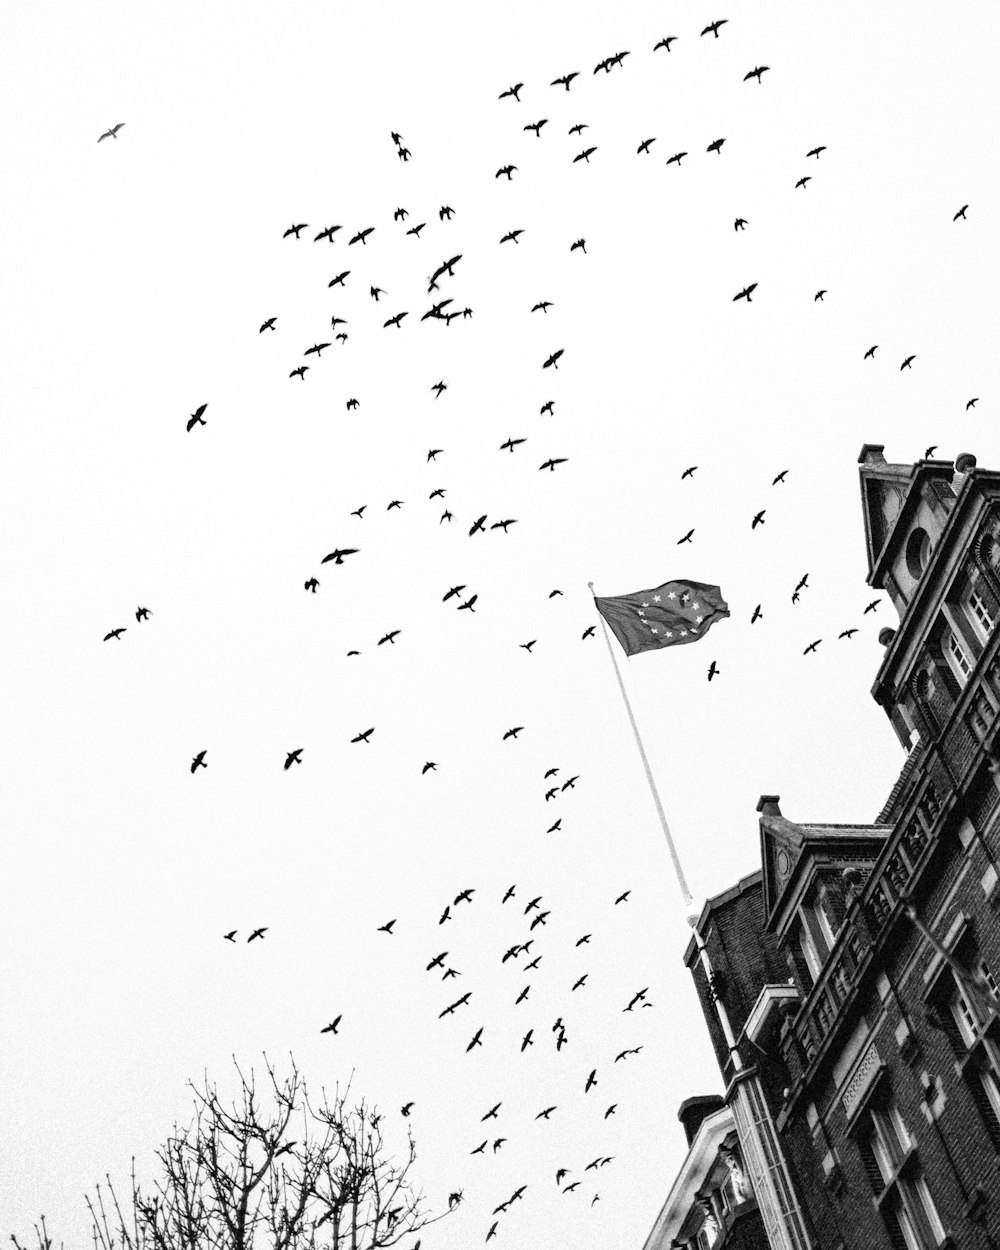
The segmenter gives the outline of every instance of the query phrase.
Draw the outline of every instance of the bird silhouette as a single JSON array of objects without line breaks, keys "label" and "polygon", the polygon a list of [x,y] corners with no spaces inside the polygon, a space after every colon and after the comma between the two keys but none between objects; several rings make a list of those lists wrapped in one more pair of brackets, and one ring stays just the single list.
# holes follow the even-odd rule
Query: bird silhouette
[{"label": "bird silhouette", "polygon": [[394,646],[395,638],[401,633],[400,629],[396,629],[387,633],[381,638],[378,641],[377,645],[381,645],[386,642],[388,642]]},{"label": "bird silhouette", "polygon": [[531,130],[535,132],[536,137],[540,137],[540,130],[547,123],[548,119],[542,118],[538,122],[526,124],[523,128],[526,131]]},{"label": "bird silhouette", "polygon": [[878,345],[874,345],[866,351],[864,355],[864,359],[873,358]]},{"label": "bird silhouette", "polygon": [[743,81],[747,81],[755,77],[760,85],[761,82],[762,74],[768,71],[770,67],[766,66],[757,66],[745,75]]},{"label": "bird silhouette", "polygon": [[692,476],[695,471],[697,470],[698,466],[691,466],[684,470],[681,475],[681,481],[688,477]]},{"label": "bird silhouette", "polygon": [[225,940],[232,942],[235,942],[235,937],[238,930],[233,930],[223,935]]},{"label": "bird silhouette", "polygon": [[508,181],[512,181],[512,173],[517,170],[518,167],[512,164],[509,164],[496,170],[495,178],[498,178],[503,175],[506,175]]},{"label": "bird silhouette", "polygon": [[100,135],[97,141],[98,143],[103,140],[109,137],[115,140],[118,136],[118,133],[125,123],[118,123]]},{"label": "bird silhouette", "polygon": [[653,51],[659,50],[662,46],[669,54],[671,43],[677,40],[677,36],[668,36],[659,40],[654,46]]},{"label": "bird silhouette", "polygon": [[814,302],[823,300],[826,293],[826,289],[820,289],[814,296]]},{"label": "bird silhouette", "polygon": [[807,152],[806,158],[814,156],[818,159],[822,151],[826,150],[826,145],[820,145]]},{"label": "bird silhouette", "polygon": [[758,512],[753,519],[751,528],[754,529],[760,524],[764,524],[764,517],[766,509]]},{"label": "bird silhouette", "polygon": [[426,226],[426,221],[410,228],[406,232],[407,235],[413,235],[418,238],[420,237],[420,231]]},{"label": "bird silhouette", "polygon": [[808,579],[809,573],[803,575],[799,581],[796,585],[795,590],[798,591],[806,587],[808,583]]},{"label": "bird silhouette", "polygon": [[875,600],[868,604],[864,610],[863,615],[869,612],[877,610],[878,607],[881,601],[879,600]]},{"label": "bird silhouette", "polygon": [[978,401],[978,397],[974,397],[967,402],[966,407],[966,411],[967,411],[974,407]]},{"label": "bird silhouette", "polygon": [[465,584],[456,586],[449,589],[443,598],[442,602],[446,602],[450,598],[455,596],[465,589]]},{"label": "bird silhouette", "polygon": [[519,92],[524,86],[523,82],[520,82],[505,90],[499,95],[498,99],[512,97],[519,102]]},{"label": "bird silhouette", "polygon": [[571,988],[571,992],[579,988],[584,986],[588,978],[589,974],[582,974],[576,981]]},{"label": "bird silhouette", "polygon": [[838,639],[843,638],[850,638],[854,634],[858,632],[857,628],[851,628],[841,632],[838,636]]},{"label": "bird silhouette", "polygon": [[744,230],[747,223],[748,224],[746,220],[739,216],[734,222],[734,231]]},{"label": "bird silhouette", "polygon": [[304,380],[304,373],[308,370],[309,366],[301,365],[290,372],[289,377],[298,377],[302,380]]},{"label": "bird silhouette", "polygon": [[761,619],[762,615],[761,610],[761,606],[759,603],[755,608],[751,617],[751,624],[755,623],[757,619]]},{"label": "bird silhouette", "polygon": [[516,229],[505,234],[500,241],[501,244],[508,241],[514,241],[516,245],[519,240],[519,236],[524,233],[524,229]]},{"label": "bird silhouette", "polygon": [[576,70],[566,75],[560,77],[550,83],[551,86],[563,85],[568,93],[572,82],[579,74]]},{"label": "bird silhouette", "polygon": [[788,471],[787,469],[780,472],[772,481],[772,486],[784,481]]},{"label": "bird silhouette", "polygon": [[500,450],[508,450],[513,452],[515,446],[519,445],[525,442],[526,438],[510,438],[500,445]]},{"label": "bird silhouette", "polygon": [[523,730],[524,726],[518,726],[507,730],[503,735],[502,740],[505,740],[509,738],[516,738],[519,733]]},{"label": "bird silhouette", "polygon": [[592,1070],[587,1079],[584,1093],[589,1092],[590,1089],[597,1084],[597,1078],[596,1069]]},{"label": "bird silhouette", "polygon": [[405,311],[401,311],[388,319],[384,323],[383,328],[387,328],[390,326],[401,328],[402,319],[409,314]]},{"label": "bird silhouette", "polygon": [[606,1119],[610,1116],[615,1113],[618,1104],[611,1104],[605,1112],[603,1118]]},{"label": "bird silhouette", "polygon": [[547,300],[536,303],[531,310],[533,312],[539,310],[543,310],[543,313],[547,313],[548,307],[552,306],[552,302]]},{"label": "bird silhouette", "polygon": [[709,683],[717,675],[721,672],[717,667],[715,659],[714,661],[713,659],[708,670],[708,677]]},{"label": "bird silhouette", "polygon": [[676,545],[680,545],[691,541],[694,531],[693,527],[679,540]]},{"label": "bird silhouette", "polygon": [[366,240],[369,235],[374,232],[375,227],[369,227],[360,231],[349,240],[349,245],[352,245],[357,242],[361,242],[363,246],[366,245]]},{"label": "bird silhouette", "polygon": [[717,154],[721,154],[721,147],[726,140],[723,138],[719,138],[714,141],[707,147],[706,152],[716,152]]},{"label": "bird silhouette", "polygon": [[711,33],[715,36],[716,40],[719,36],[719,29],[723,24],[727,24],[728,19],[718,19],[709,24],[706,28],[701,31],[702,36]]},{"label": "bird silhouette", "polygon": [[487,514],[484,514],[477,519],[476,519],[469,531],[469,536],[472,537],[475,533],[480,531],[485,533],[485,522],[487,518]]},{"label": "bird silhouette", "polygon": [[491,524],[490,528],[493,529],[501,528],[507,534],[509,525],[516,523],[516,519],[512,518],[507,518]]},{"label": "bird silhouette", "polygon": [[315,344],[305,351],[304,355],[313,354],[320,355],[323,350],[331,345],[328,341],[320,344]]},{"label": "bird silhouette", "polygon": [[275,328],[276,317],[270,317],[260,326],[259,333],[261,333],[265,330],[269,329],[273,331]]},{"label": "bird silhouette", "polygon": [[326,237],[331,243],[335,242],[333,235],[343,227],[339,225],[332,225],[323,230],[315,236],[314,241],[320,241]]},{"label": "bird silhouette", "polygon": [[336,1035],[338,1027],[342,1018],[342,1015],[338,1015],[332,1022],[320,1030],[321,1034],[331,1032]]},{"label": "bird silhouette", "polygon": [[328,287],[331,288],[335,286],[344,286],[345,284],[346,277],[349,276],[351,271],[343,271],[337,275],[328,283]]},{"label": "bird silhouette", "polygon": [[203,415],[207,408],[207,403],[202,403],[196,410],[187,421],[186,428],[189,433],[195,424],[207,425],[203,418]]},{"label": "bird silhouette", "polygon": [[466,1053],[468,1053],[476,1046],[482,1046],[481,1040],[484,1026],[481,1026],[473,1036],[466,1048]]},{"label": "bird silhouette", "polygon": [[206,750],[201,751],[193,758],[190,769],[191,773],[194,774],[198,767],[207,768],[207,765],[205,761]]},{"label": "bird silhouette", "polygon": [[377,931],[381,932],[385,932],[391,936],[393,933],[393,927],[396,922],[395,917],[378,928]]},{"label": "bird silhouette", "polygon": [[484,1152],[487,1145],[489,1139],[486,1139],[481,1145],[470,1152],[471,1155],[479,1154]]},{"label": "bird silhouette", "polygon": [[554,400],[550,400],[544,403],[540,409],[540,415],[544,415],[547,413],[553,415]]},{"label": "bird silhouette", "polygon": [[299,763],[303,762],[301,758],[303,749],[299,748],[287,753],[283,768],[287,771],[293,763]]},{"label": "bird silhouette", "polygon": [[446,383],[442,380],[436,384],[432,385],[431,390],[436,392],[436,398],[439,398],[445,389],[447,389]]},{"label": "bird silhouette", "polygon": [[585,238],[580,238],[571,244],[570,251],[577,250],[582,250],[586,254]]},{"label": "bird silhouette", "polygon": [[536,1120],[541,1119],[549,1120],[551,1113],[558,1109],[556,1105],[548,1107],[540,1112],[535,1117]]},{"label": "bird silhouette", "polygon": [[756,289],[758,284],[754,282],[740,291],[737,295],[733,297],[733,303],[742,298],[745,298],[749,304],[751,301],[752,292]]},{"label": "bird silhouette", "polygon": [[689,154],[685,151],[681,151],[672,155],[665,163],[668,165],[674,163],[678,164],[679,167],[684,156]]},{"label": "bird silhouette", "polygon": [[967,220],[966,215],[966,211],[969,205],[965,204],[956,212],[952,221],[956,221],[960,218]]},{"label": "bird silhouette", "polygon": [[925,450],[923,457],[923,459],[930,459],[933,453],[937,449],[937,445],[932,445]]},{"label": "bird silhouette", "polygon": [[911,368],[913,359],[915,359],[915,355],[910,355],[904,359],[900,367],[900,371],[906,368]]},{"label": "bird silhouette", "polygon": [[589,165],[589,157],[597,150],[597,146],[592,146],[580,152],[580,153],[572,159],[574,164],[583,159]]},{"label": "bird silhouette", "polygon": [[615,905],[628,901],[628,899],[631,893],[631,890],[626,890],[614,900]]},{"label": "bird silhouette", "polygon": [[814,651],[822,640],[818,639],[813,642],[807,646],[802,655],[806,655]]},{"label": "bird silhouette", "polygon": [[498,1227],[498,1222],[494,1221],[491,1225],[487,1233],[485,1241],[488,1241],[496,1235],[497,1225]]},{"label": "bird silhouette", "polygon": [[587,627],[581,636],[581,640],[584,640],[588,637],[593,636],[596,627],[592,625]]},{"label": "bird silhouette", "polygon": [[308,223],[302,223],[290,226],[284,233],[282,237],[287,237],[290,235],[294,234],[297,240],[300,236],[299,232],[306,227]]},{"label": "bird silhouette", "polygon": [[370,739],[370,735],[374,732],[374,727],[372,727],[360,733],[350,740],[352,744],[363,741],[368,743]]},{"label": "bird silhouette", "polygon": [[556,465],[567,462],[567,458],[550,458],[539,466],[539,470],[548,469],[553,472]]},{"label": "bird silhouette", "polygon": [[475,612],[474,605],[478,598],[478,594],[473,594],[468,600],[459,605],[458,610],[469,610]]},{"label": "bird silhouette", "polygon": [[800,187],[805,188],[807,183],[811,180],[811,176],[806,175],[799,179],[795,184],[795,189],[798,189]]},{"label": "bird silhouette", "polygon": [[120,641],[121,636],[127,629],[127,627],[118,627],[111,630],[104,636],[103,641],[107,641],[113,638]]},{"label": "bird silhouette", "polygon": [[356,516],[362,519],[362,515],[367,505],[362,505],[357,509],[352,511],[349,515]]},{"label": "bird silhouette", "polygon": [[529,1029],[527,1033],[522,1040],[520,1048],[522,1054],[528,1045],[533,1045],[532,1036],[534,1030]]},{"label": "bird silhouette", "polygon": [[437,766],[435,762],[429,761],[423,765],[421,771],[421,775],[423,775],[427,772],[432,770],[436,770]]},{"label": "bird silhouette", "polygon": [[564,349],[558,349],[557,351],[551,354],[544,362],[542,367],[545,368],[551,367],[558,368],[558,360],[564,353]]},{"label": "bird silhouette", "polygon": [[[322,558],[321,563],[333,561],[337,564],[343,564],[344,557],[357,553],[359,549],[336,549]],[[358,514],[360,515],[360,509]]]},{"label": "bird silhouette", "polygon": [[648,154],[652,143],[655,142],[655,136],[641,141],[637,149],[637,154]]},{"label": "bird silhouette", "polygon": [[455,210],[451,207],[447,205],[442,205],[439,210],[439,220],[443,221],[447,218],[450,222]]},{"label": "bird silhouette", "polygon": [[267,926],[255,929],[247,939],[248,943],[258,938],[263,939],[264,935],[268,928]]}]

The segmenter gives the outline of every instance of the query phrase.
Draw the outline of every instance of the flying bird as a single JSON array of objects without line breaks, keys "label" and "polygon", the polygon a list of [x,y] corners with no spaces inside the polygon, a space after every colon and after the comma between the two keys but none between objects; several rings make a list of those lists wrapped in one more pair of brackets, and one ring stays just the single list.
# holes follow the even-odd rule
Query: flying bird
[{"label": "flying bird", "polygon": [[319,344],[315,344],[304,352],[305,355],[312,354],[320,355],[323,350],[331,345],[329,342]]},{"label": "flying bird", "polygon": [[509,450],[513,452],[515,446],[519,445],[525,442],[527,438],[509,438],[504,443],[500,445],[500,450]]},{"label": "flying bird", "polygon": [[503,175],[506,175],[508,181],[512,181],[512,173],[517,170],[518,167],[512,164],[509,164],[496,170],[495,178],[498,178]]},{"label": "flying bird", "polygon": [[955,214],[952,221],[956,221],[960,218],[967,220],[966,215],[966,211],[969,205],[965,203]]},{"label": "flying bird", "polygon": [[231,942],[235,942],[235,936],[238,930],[233,930],[223,935],[225,940],[227,940]]},{"label": "flying bird", "polygon": [[413,235],[418,238],[420,237],[420,231],[425,227],[426,223],[421,223],[405,231],[407,235]]},{"label": "flying bird", "polygon": [[566,75],[560,77],[550,83],[551,86],[561,85],[565,86],[566,91],[569,92],[572,81],[580,74],[576,70]]},{"label": "flying bird", "polygon": [[656,141],[654,136],[641,141],[637,149],[637,154],[649,153],[651,144]]},{"label": "flying bird", "polygon": [[761,609],[761,605],[759,603],[755,608],[751,617],[750,623],[752,624],[762,617]]},{"label": "flying bird", "polygon": [[381,645],[386,642],[388,642],[394,646],[395,637],[402,631],[399,629],[395,629],[385,634],[383,637],[379,639],[377,645]]},{"label": "flying bird", "polygon": [[304,373],[308,370],[309,366],[301,365],[289,373],[289,378],[298,376],[301,380],[304,380]]},{"label": "flying bird", "polygon": [[543,415],[547,413],[550,415],[554,415],[553,410],[554,401],[549,399],[540,409],[540,415]]},{"label": "flying bird", "polygon": [[247,939],[248,943],[251,942],[257,938],[263,939],[264,933],[268,930],[268,926],[255,929]]},{"label": "flying bird", "polygon": [[811,180],[811,176],[806,175],[799,179],[795,184],[795,189],[801,187],[805,189],[807,182]]},{"label": "flying bird", "polygon": [[337,275],[327,284],[330,289],[334,286],[344,286],[346,277],[349,276],[351,271],[343,271]]},{"label": "flying bird", "polygon": [[814,156],[818,159],[822,151],[826,150],[826,145],[820,145],[810,150],[806,155],[807,158]]},{"label": "flying bird", "polygon": [[194,757],[190,769],[191,773],[194,774],[197,768],[199,767],[207,768],[205,761],[206,750],[203,750]]},{"label": "flying bird", "polygon": [[564,353],[564,349],[559,349],[550,355],[544,362],[542,367],[544,368],[551,367],[558,368],[557,361]]},{"label": "flying bird", "polygon": [[814,296],[814,302],[823,300],[826,293],[826,289],[820,289]]},{"label": "flying bird", "polygon": [[739,217],[734,220],[734,231],[744,230],[747,223],[746,219]]},{"label": "flying bird", "polygon": [[686,151],[681,151],[676,153],[666,160],[666,166],[674,162],[680,166],[682,161],[682,158],[688,154]]},{"label": "flying bird", "polygon": [[500,241],[501,244],[507,241],[513,241],[517,244],[519,235],[525,232],[523,229],[516,229],[505,234]]},{"label": "flying bird", "polygon": [[873,358],[878,345],[874,345],[866,351],[864,355],[864,359]]},{"label": "flying bird", "polygon": [[482,1044],[481,1039],[483,1031],[483,1026],[481,1026],[473,1036],[470,1042],[466,1048],[466,1053],[468,1053],[477,1045],[481,1047]]},{"label": "flying bird", "polygon": [[509,738],[516,738],[518,734],[522,731],[524,726],[509,728],[503,735],[502,740],[505,740]]},{"label": "flying bird", "polygon": [[571,244],[570,249],[571,252],[578,249],[583,251],[586,254],[585,238],[580,238]]},{"label": "flying bird", "polygon": [[306,227],[308,223],[302,223],[290,226],[284,233],[282,237],[287,237],[293,233],[297,239],[300,237],[299,232]]},{"label": "flying bird", "polygon": [[691,466],[683,471],[681,477],[681,481],[688,477],[692,476],[695,471],[697,470],[698,466]]},{"label": "flying bird", "polygon": [[537,137],[540,137],[540,129],[546,124],[548,119],[544,118],[535,123],[529,123],[522,128],[526,131],[533,130]]},{"label": "flying bird", "polygon": [[343,563],[343,558],[349,555],[357,553],[359,549],[337,549],[322,558],[321,563],[333,561],[338,565]]},{"label": "flying bird", "polygon": [[332,243],[334,242],[334,233],[343,228],[339,225],[333,225],[326,228],[314,237],[314,241],[319,241],[326,238]]},{"label": "flying bird", "polygon": [[203,415],[207,408],[207,403],[202,403],[190,417],[187,422],[186,428],[189,433],[195,424],[207,425],[203,418]]},{"label": "flying bird", "polygon": [[766,66],[757,66],[745,75],[743,82],[755,77],[760,85],[761,79],[763,72],[767,72],[770,67]]},{"label": "flying bird", "polygon": [[459,605],[458,610],[469,610],[475,612],[474,605],[477,600],[478,596],[477,594],[473,594],[468,600]]},{"label": "flying bird", "polygon": [[615,899],[615,905],[622,903],[627,901],[631,893],[631,890],[627,890],[620,895]]},{"label": "flying bird", "polygon": [[512,97],[519,102],[519,92],[522,88],[524,84],[520,82],[502,92],[497,99]]},{"label": "flying bird", "polygon": [[369,227],[360,231],[349,240],[349,246],[359,241],[365,246],[367,237],[374,232],[375,227]]},{"label": "flying bird", "polygon": [[556,1111],[557,1106],[553,1105],[538,1113],[535,1117],[536,1120],[543,1118],[548,1120],[552,1112]]},{"label": "flying bird", "polygon": [[584,159],[589,165],[589,156],[597,150],[597,146],[592,146],[582,151],[576,156],[573,159],[572,164]]},{"label": "flying bird", "polygon": [[733,297],[733,303],[742,298],[745,298],[749,304],[751,301],[752,292],[756,289],[758,284],[754,282],[740,291],[737,295]]},{"label": "flying bird", "polygon": [[653,51],[655,51],[662,47],[669,53],[671,43],[675,41],[678,38],[675,36],[670,36],[660,39],[654,46]]},{"label": "flying bird", "polygon": [[978,396],[969,400],[966,405],[966,411],[967,411],[974,407],[978,400]]},{"label": "flying bird", "polygon": [[718,675],[720,671],[717,667],[716,661],[713,659],[708,670],[708,680],[710,683],[714,676]]},{"label": "flying bird", "polygon": [[269,329],[273,331],[275,328],[276,317],[270,317],[260,326],[259,333],[261,333],[265,330]]},{"label": "flying bird", "polygon": [[707,147],[706,152],[716,152],[717,154],[721,154],[721,147],[725,140],[724,138],[719,138],[714,141]]},{"label": "flying bird", "polygon": [[915,355],[910,355],[904,359],[900,367],[900,372],[905,368],[910,368],[912,364],[912,360],[915,359]]},{"label": "flying bird", "polygon": [[445,389],[447,389],[446,383],[442,380],[432,386],[430,389],[437,392],[436,397],[438,399]]},{"label": "flying bird", "polygon": [[585,640],[587,637],[593,636],[595,628],[592,624],[591,626],[587,627],[581,636],[581,640]]},{"label": "flying bird", "polygon": [[554,471],[555,466],[558,464],[567,462],[567,458],[551,458],[539,466],[539,470],[549,469],[550,471]]},{"label": "flying bird", "polygon": [[118,627],[111,630],[104,636],[103,641],[107,641],[113,638],[120,641],[121,635],[126,631],[127,627]]},{"label": "flying bird", "polygon": [[522,1040],[521,1046],[520,1048],[522,1054],[526,1048],[526,1047],[533,1044],[532,1038],[533,1030],[529,1029],[527,1033]]},{"label": "flying bird", "polygon": [[925,459],[930,459],[933,453],[937,449],[937,445],[932,445],[925,450],[923,457]]},{"label": "flying bird", "polygon": [[723,24],[727,24],[728,19],[718,19],[708,25],[701,33],[702,36],[711,33],[715,36],[716,40],[719,36],[719,29]]},{"label": "flying bird", "polygon": [[474,535],[477,531],[485,532],[485,522],[487,518],[487,514],[484,514],[475,521],[470,529],[469,534],[470,537]]},{"label": "flying bird", "polygon": [[863,614],[866,614],[871,611],[875,611],[879,605],[881,601],[875,600],[868,604],[864,610]]},{"label": "flying bird", "polygon": [[284,769],[288,770],[293,763],[301,763],[302,761],[301,757],[303,749],[299,748],[287,753],[285,762],[284,763]]},{"label": "flying bird", "polygon": [[451,207],[447,205],[442,205],[439,210],[439,220],[443,220],[447,218],[450,221],[455,210]]},{"label": "flying bird", "polygon": [[374,727],[372,727],[360,733],[350,740],[352,744],[363,741],[368,743],[370,739],[370,735],[373,733]]},{"label": "flying bird", "polygon": [[99,142],[106,138],[111,137],[113,140],[117,138],[118,133],[125,123],[118,123],[100,135],[98,141]]},{"label": "flying bird", "polygon": [[590,1089],[597,1084],[596,1073],[596,1069],[592,1070],[587,1079],[584,1093],[589,1092]]},{"label": "flying bird", "polygon": [[404,311],[394,315],[384,322],[383,328],[387,328],[390,326],[395,326],[400,329],[402,320],[409,312]]},{"label": "flying bird", "polygon": [[766,510],[765,508],[756,514],[753,519],[751,528],[754,529],[760,524],[764,524],[764,517]]},{"label": "flying bird", "polygon": [[695,529],[691,529],[679,540],[676,545],[680,545],[691,541]]},{"label": "flying bird", "polygon": [[465,584],[456,586],[449,589],[443,598],[442,602],[446,602],[450,598],[458,594],[465,589]]},{"label": "flying bird", "polygon": [[431,770],[436,770],[436,763],[431,761],[427,761],[423,766],[421,770],[421,775],[423,775],[427,772]]},{"label": "flying bird", "polygon": [[784,482],[788,470],[787,469],[780,472],[772,481],[772,486],[780,482]]},{"label": "flying bird", "polygon": [[850,638],[854,634],[858,632],[857,628],[851,628],[841,632],[838,636],[838,639],[843,638]]},{"label": "flying bird", "polygon": [[336,1035],[339,1024],[343,1016],[338,1015],[333,1021],[322,1029],[320,1030],[321,1034],[331,1032]]},{"label": "flying bird", "polygon": [[813,642],[807,646],[802,655],[806,655],[811,652],[815,651],[822,639],[818,639]]}]

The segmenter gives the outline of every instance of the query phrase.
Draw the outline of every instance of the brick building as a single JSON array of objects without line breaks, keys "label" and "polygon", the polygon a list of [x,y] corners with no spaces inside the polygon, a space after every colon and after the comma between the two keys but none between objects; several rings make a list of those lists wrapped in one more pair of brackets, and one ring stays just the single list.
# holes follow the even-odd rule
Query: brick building
[{"label": "brick building", "polygon": [[[890,596],[901,623],[879,634],[885,650],[872,690],[908,755],[888,800],[869,825],[793,821],[782,814],[778,796],[764,795],[758,804],[762,869],[708,902],[695,921],[685,960],[691,970],[723,1077],[740,1153],[769,1245],[777,1250],[974,1250],[1000,1246],[1000,1032],[996,978],[1000,978],[1000,750],[996,710],[1000,703],[1000,473],[979,470],[972,455],[907,465],[886,463],[880,446],[865,445],[859,460],[870,586]],[[735,1246],[730,1230],[705,1215],[646,1243],[649,1250]]]}]

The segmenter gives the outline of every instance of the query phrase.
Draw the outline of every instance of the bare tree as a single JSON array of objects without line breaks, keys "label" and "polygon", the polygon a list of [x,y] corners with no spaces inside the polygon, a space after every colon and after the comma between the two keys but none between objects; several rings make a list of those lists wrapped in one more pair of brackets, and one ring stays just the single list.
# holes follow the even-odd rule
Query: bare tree
[{"label": "bare tree", "polygon": [[[402,1162],[389,1158],[380,1127],[382,1117],[364,1102],[349,1103],[350,1087],[313,1105],[293,1060],[290,1075],[281,1080],[265,1055],[268,1086],[259,1093],[253,1071],[248,1078],[236,1064],[241,1092],[228,1106],[206,1076],[200,1088],[191,1083],[196,1108],[193,1121],[186,1130],[175,1129],[157,1154],[156,1178],[148,1191],[138,1183],[133,1159],[130,1197],[120,1202],[109,1176],[86,1201],[91,1215],[95,1250],[382,1250],[445,1216],[425,1213],[423,1195],[415,1191],[409,1175],[417,1155],[413,1135],[407,1127],[408,1152]],[[55,1250],[43,1218],[35,1229],[38,1250]],[[27,1249],[12,1235],[16,1250]]]}]

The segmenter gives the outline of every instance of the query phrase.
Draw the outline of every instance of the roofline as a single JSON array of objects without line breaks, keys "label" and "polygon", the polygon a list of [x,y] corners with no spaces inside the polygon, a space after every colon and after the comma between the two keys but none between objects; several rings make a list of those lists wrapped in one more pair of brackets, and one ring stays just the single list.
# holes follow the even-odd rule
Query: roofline
[{"label": "roofline", "polygon": [[[763,877],[762,869],[758,869],[739,879],[737,883],[719,894],[707,899],[696,919],[692,921],[692,928],[702,935],[712,913],[761,882]],[[685,948],[684,957],[685,964],[690,967],[697,953],[697,944],[693,936]]]},{"label": "roofline", "polygon": [[[643,1250],[654,1250],[663,1239],[671,1220],[677,1218],[679,1204],[687,1197],[693,1199],[718,1157],[720,1145],[736,1127],[734,1113],[729,1105],[725,1105],[703,1120],[693,1139],[665,1201],[643,1245]],[[688,1215],[688,1208],[685,1204],[681,1221]]]}]

